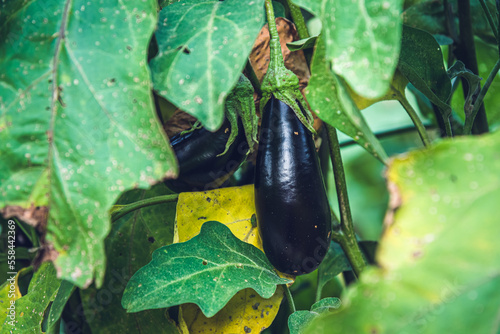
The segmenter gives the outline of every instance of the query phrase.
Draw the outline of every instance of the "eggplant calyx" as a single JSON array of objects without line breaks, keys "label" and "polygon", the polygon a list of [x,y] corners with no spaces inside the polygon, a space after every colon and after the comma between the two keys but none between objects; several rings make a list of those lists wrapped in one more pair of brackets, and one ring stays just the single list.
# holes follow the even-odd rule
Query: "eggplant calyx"
[{"label": "eggplant calyx", "polygon": [[[302,124],[313,134],[317,134],[313,127],[313,117],[307,106],[299,89],[299,80],[296,75],[285,67],[281,50],[281,46],[279,41],[279,37],[275,23],[274,11],[271,0],[266,0],[265,4],[270,36],[270,60],[269,65],[261,86],[262,92],[262,98],[260,102],[260,110],[262,115],[264,107],[271,97],[271,95],[287,104],[293,111]],[[302,105],[305,115],[302,111],[298,103]]]}]

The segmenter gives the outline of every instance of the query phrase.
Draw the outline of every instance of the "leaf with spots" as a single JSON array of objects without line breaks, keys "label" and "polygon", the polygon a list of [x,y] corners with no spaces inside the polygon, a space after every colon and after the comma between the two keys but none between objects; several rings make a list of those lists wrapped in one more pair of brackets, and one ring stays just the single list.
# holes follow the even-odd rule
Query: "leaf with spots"
[{"label": "leaf with spots", "polygon": [[500,132],[478,137],[467,137],[444,140],[427,149],[410,152],[393,160],[387,173],[391,192],[393,207],[388,216],[387,223],[376,254],[377,267],[367,267],[360,277],[359,281],[348,288],[342,299],[345,306],[334,315],[323,315],[313,322],[306,333],[437,333],[463,333],[465,329],[473,328],[475,333],[497,333],[499,329],[500,271],[500,254],[498,214],[494,209],[500,197],[500,156],[497,151],[500,144]]},{"label": "leaf with spots", "polygon": [[16,300],[15,305],[16,316],[15,314],[14,327],[10,322],[12,321],[8,316],[3,325],[1,332],[5,334],[8,330],[11,333],[27,333],[42,334],[42,325],[50,304],[54,301],[61,286],[62,281],[56,278],[56,270],[52,263],[46,262],[36,271],[30,283],[27,294]]},{"label": "leaf with spots", "polygon": [[202,226],[205,222],[210,220],[217,221],[229,227],[232,233],[241,240],[246,242],[254,246],[263,251],[262,242],[256,226],[252,225],[251,218],[255,215],[254,190],[253,185],[245,185],[247,186],[222,188],[209,191],[180,193],[177,206],[176,215],[176,228],[174,238],[174,242],[184,242],[189,240],[199,234]]},{"label": "leaf with spots", "polygon": [[322,22],[322,34],[326,43],[326,57],[334,72],[343,77],[356,93],[367,98],[376,98],[385,94],[388,89],[397,64],[400,48],[402,19],[401,15],[403,0],[377,0],[355,1],[317,0],[294,0],[296,4],[310,11],[320,18]]},{"label": "leaf with spots", "polygon": [[149,309],[162,308],[187,303],[194,303],[198,305],[205,316],[211,317],[224,307],[237,292],[246,288],[253,288],[262,298],[269,298],[275,293],[277,285],[291,282],[278,276],[262,251],[236,238],[226,226],[218,222],[210,221],[203,224],[200,234],[185,242],[162,247],[154,252],[152,261],[147,265],[139,270],[129,281],[122,298],[122,305],[129,312],[136,312]]},{"label": "leaf with spots", "polygon": [[152,101],[150,75],[146,61],[148,46],[156,21],[156,2],[152,1],[97,4],[77,0],[69,1],[25,2],[17,11],[7,12],[8,17],[0,27],[1,42],[0,47],[0,88],[0,208],[17,208],[18,215],[23,217],[39,208],[51,207],[47,214],[27,221],[39,225],[48,220],[46,240],[53,245],[58,256],[55,262],[59,277],[70,281],[81,287],[89,285],[95,277],[98,286],[102,283],[105,268],[104,239],[109,231],[108,212],[121,192],[134,187],[145,188],[163,178],[176,174],[176,161],[157,119]]},{"label": "leaf with spots", "polygon": [[329,297],[320,300],[312,305],[310,311],[306,311],[300,310],[293,313],[289,316],[288,321],[288,326],[291,334],[302,334],[303,332],[311,322],[321,314],[327,312],[333,312],[338,309],[341,305],[340,299],[333,297]]},{"label": "leaf with spots", "polygon": [[160,53],[150,61],[154,88],[157,92],[181,109],[195,117],[208,129],[213,131],[219,128],[223,122],[225,98],[236,83],[251,51],[254,42],[264,22],[264,13],[263,0],[244,2],[237,0],[218,1],[214,0],[187,0],[167,6],[161,11],[156,36]]},{"label": "leaf with spots", "polygon": [[[262,244],[256,225],[252,220],[255,216],[254,191],[253,184],[248,186],[224,188],[205,192],[180,193],[176,216],[176,229],[174,239],[178,242],[184,242],[198,234],[205,221],[216,220],[226,225],[237,238],[254,246],[263,251]],[[235,333],[245,332],[245,328],[254,332],[259,332],[264,328],[269,327],[275,318],[283,298],[283,291],[279,286],[272,298],[264,298],[255,293],[254,289],[248,288],[240,291],[216,314],[209,318],[205,317],[198,306],[191,304],[186,304],[181,306],[182,315],[179,320],[185,323],[190,332],[201,333],[209,333],[214,327],[222,332]]]},{"label": "leaf with spots", "polygon": [[[19,287],[18,281],[22,273],[22,270],[16,274],[12,276],[7,276],[7,280],[0,286],[0,324],[3,324],[6,318],[8,322],[14,320],[14,315],[10,314],[11,303],[22,297]],[[10,315],[8,319],[6,315]]]},{"label": "leaf with spots", "polygon": [[[121,297],[127,283],[134,273],[150,261],[153,251],[163,246],[171,244],[173,239],[176,207],[176,203],[164,203],[141,208],[112,223],[111,230],[105,241],[107,262],[106,273],[102,287],[98,289],[93,285],[80,292],[86,320],[94,333],[108,334],[127,333],[133,328],[142,333],[156,333],[158,328],[169,334],[177,333],[175,326],[167,318],[164,310],[150,310],[138,313],[127,313],[121,306]],[[148,190],[135,189],[124,193],[116,203],[120,204],[128,204],[156,196],[166,195],[171,193],[164,184],[160,183]]]},{"label": "leaf with spots", "polygon": [[309,105],[319,118],[351,137],[370,153],[379,159],[383,161],[387,158],[385,151],[369,127],[364,118],[349,94],[343,83],[338,76],[331,72],[328,66],[328,62],[325,58],[325,45],[322,37],[320,36],[317,41],[311,65],[311,70],[312,74],[308,85],[305,92]]},{"label": "leaf with spots", "polygon": [[271,297],[266,299],[261,297],[252,289],[245,289],[240,291],[216,314],[208,319],[196,304],[185,304],[180,307],[181,312],[179,317],[180,327],[189,329],[185,333],[212,333],[216,330],[221,333],[260,333],[264,329],[270,326],[278,313],[283,296],[283,288],[278,286],[275,294]]}]

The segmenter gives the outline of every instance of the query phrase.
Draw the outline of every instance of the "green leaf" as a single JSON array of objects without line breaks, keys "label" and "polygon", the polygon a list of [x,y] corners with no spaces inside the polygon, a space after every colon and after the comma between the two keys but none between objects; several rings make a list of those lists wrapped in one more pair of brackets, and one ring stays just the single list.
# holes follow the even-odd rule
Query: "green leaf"
[{"label": "green leaf", "polygon": [[351,137],[369,152],[382,161],[386,160],[387,156],[383,148],[375,136],[370,129],[360,111],[356,106],[347,92],[341,80],[333,73],[329,70],[328,62],[325,58],[325,48],[323,38],[318,38],[311,65],[311,77],[305,92],[309,105],[319,118]]},{"label": "green leaf", "polygon": [[349,288],[343,297],[344,308],[333,316],[329,315],[322,316],[311,324],[307,333],[363,333],[367,332],[388,333],[463,333],[464,329],[473,328],[475,333],[496,333],[498,329],[498,301],[500,297],[500,245],[498,241],[500,226],[495,208],[500,197],[500,159],[497,152],[500,142],[500,132],[479,137],[467,137],[444,140],[428,149],[411,152],[394,160],[387,173],[394,200],[398,199],[399,204],[396,211],[391,211],[388,216],[395,215],[388,222],[377,251],[377,267],[368,267],[360,277],[360,281]]},{"label": "green leaf", "polygon": [[0,207],[19,206],[23,209],[49,206],[47,239],[59,254],[55,262],[61,278],[82,286],[88,286],[95,276],[98,285],[102,284],[105,264],[104,239],[109,231],[108,212],[120,193],[132,187],[144,188],[167,176],[176,174],[176,161],[156,117],[150,89],[150,75],[146,61],[148,45],[156,20],[156,1],[126,2],[118,7],[113,3],[90,5],[85,1],[70,2],[47,1],[42,11],[38,2],[26,2],[18,11],[5,13],[7,20],[1,20],[0,33],[3,41],[0,45],[0,86],[2,90],[0,102]]},{"label": "green leaf", "polygon": [[186,242],[163,247],[153,252],[153,260],[146,266],[141,269],[131,278],[123,295],[122,302],[123,307],[129,312],[136,312],[148,309],[162,308],[185,303],[194,303],[198,305],[206,317],[210,317],[214,315],[239,291],[246,288],[253,288],[262,298],[270,298],[276,290],[276,285],[291,282],[287,279],[280,278],[271,266],[264,253],[255,247],[236,238],[225,225],[210,220],[203,225],[200,234]]},{"label": "green leaf", "polygon": [[11,320],[8,316],[3,325],[1,332],[4,333],[10,331],[10,333],[31,333],[42,334],[42,323],[50,303],[54,301],[61,285],[61,280],[57,279],[56,274],[56,270],[52,263],[46,261],[35,273],[30,283],[27,294],[16,300],[15,304],[16,314],[15,319],[12,326]]},{"label": "green leaf", "polygon": [[288,43],[287,44],[288,49],[293,52],[296,51],[311,48],[313,48],[315,44],[318,37],[319,36],[311,36],[313,37],[308,37],[308,38],[295,41]]},{"label": "green leaf", "polygon": [[165,7],[160,13],[159,24],[156,36],[160,52],[150,63],[155,90],[175,105],[198,119],[208,129],[213,131],[219,128],[223,121],[225,98],[238,79],[257,36],[263,24],[264,16],[263,0],[259,0],[243,3],[237,0],[218,1],[214,0],[187,0]]},{"label": "green leaf", "polygon": [[226,145],[224,155],[234,141],[238,133],[238,129],[237,116],[240,115],[246,139],[250,152],[252,152],[258,142],[257,138],[258,132],[258,116],[257,118],[253,95],[254,91],[251,83],[248,78],[241,74],[237,83],[233,88],[226,100],[225,106],[226,110],[225,112],[226,116],[231,123],[231,134]]},{"label": "green leaf", "polygon": [[474,107],[472,103],[473,103],[473,96],[479,91],[481,78],[473,73],[473,72],[465,68],[465,65],[460,61],[456,61],[448,70],[447,72],[451,80],[452,79],[458,77],[464,78],[468,84],[468,92],[464,102],[464,108],[466,119],[469,117]]},{"label": "green leaf", "polygon": [[282,17],[286,18],[286,11],[283,5],[283,4],[278,1],[272,1],[275,17]]},{"label": "green leaf", "polygon": [[451,92],[451,82],[444,66],[443,57],[440,45],[433,36],[424,31],[404,26],[400,58],[398,68],[405,77],[418,89],[432,101],[436,104],[442,104],[447,102]]},{"label": "green leaf", "polygon": [[321,292],[326,283],[344,271],[351,271],[352,269],[350,264],[345,254],[339,244],[331,241],[327,254],[318,269],[318,285],[317,289]]},{"label": "green leaf", "polygon": [[[317,281],[319,293],[320,294],[326,284],[331,280],[344,271],[352,271],[352,268],[348,259],[340,245],[332,241],[328,250],[327,254],[318,269],[318,279]],[[375,251],[377,246],[377,242],[364,240],[366,241],[359,241],[358,244],[364,255],[368,263],[374,263]]]},{"label": "green leaf", "polygon": [[318,313],[321,313],[325,311],[329,311],[333,309],[338,309],[341,305],[341,300],[337,298],[333,297],[328,297],[330,298],[325,298],[320,300],[312,305],[311,307],[311,311],[314,311]]},{"label": "green leaf", "polygon": [[385,94],[388,89],[395,70],[400,49],[401,31],[401,20],[402,0],[372,0],[360,2],[356,1],[312,0],[296,0],[295,3],[315,14],[323,21],[323,34],[326,44],[326,59],[331,62],[333,71],[343,77],[356,93],[367,98],[376,98]]},{"label": "green leaf", "polygon": [[322,299],[311,306],[311,311],[297,311],[291,314],[288,319],[288,326],[291,334],[302,334],[303,332],[311,322],[321,314],[327,312],[338,309],[341,305],[340,299],[332,297]]},{"label": "green leaf", "polygon": [[[403,12],[403,24],[426,31],[432,34],[450,35],[449,26],[444,10],[443,1],[427,0],[429,1],[417,1]],[[472,23],[474,34],[486,42],[496,46],[496,40],[482,8],[478,0],[470,0],[470,16]],[[453,22],[458,28],[458,17],[457,0],[446,2],[451,7],[451,11],[454,15]],[[494,0],[486,0],[486,4],[493,16],[496,11]]]},{"label": "green leaf", "polygon": [[75,289],[75,286],[71,283],[67,281],[62,281],[52,304],[51,305],[48,317],[47,328],[48,328],[48,332],[59,333],[59,327],[60,323],[61,315],[65,306]]},{"label": "green leaf", "polygon": [[[133,212],[113,223],[111,231],[105,241],[106,247],[107,264],[106,273],[102,288],[98,289],[93,285],[86,289],[80,291],[87,322],[94,333],[111,334],[129,332],[132,327],[143,333],[156,333],[160,327],[167,333],[176,333],[177,331],[167,318],[163,310],[150,310],[135,314],[127,313],[121,306],[121,297],[128,281],[133,274],[150,261],[153,251],[161,247],[172,243],[175,218],[176,203],[166,203],[145,207]],[[171,193],[162,182],[149,190],[132,190],[123,194],[117,202],[119,204],[127,204],[157,196],[165,195]]]},{"label": "green leaf", "polygon": [[[490,129],[498,128],[500,124],[500,103],[500,81],[497,76],[493,81],[483,101],[486,109],[488,122]],[[487,78],[499,57],[497,46],[489,45],[477,39],[475,45],[478,63],[479,75],[480,77]],[[464,120],[464,111],[465,101],[462,88],[460,83],[452,99],[451,103],[454,110],[461,119]]]}]

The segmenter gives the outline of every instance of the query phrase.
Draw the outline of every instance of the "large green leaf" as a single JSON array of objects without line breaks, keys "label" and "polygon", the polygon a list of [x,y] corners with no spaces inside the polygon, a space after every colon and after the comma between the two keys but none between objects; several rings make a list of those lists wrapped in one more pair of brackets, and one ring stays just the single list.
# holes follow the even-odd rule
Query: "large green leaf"
[{"label": "large green leaf", "polygon": [[42,324],[49,304],[53,302],[61,286],[61,280],[57,279],[56,274],[56,270],[52,263],[46,262],[35,273],[30,283],[27,294],[16,300],[15,305],[16,314],[14,322],[14,326],[12,326],[11,320],[8,316],[1,328],[0,332],[5,333],[27,333],[42,334]]},{"label": "large green leaf", "polygon": [[7,206],[18,206],[22,209],[49,206],[47,239],[59,254],[56,263],[60,277],[82,286],[89,285],[95,275],[98,285],[102,284],[105,262],[103,239],[109,231],[108,211],[120,193],[132,187],[148,187],[157,180],[176,173],[175,158],[157,121],[150,91],[150,76],[146,61],[147,46],[156,21],[156,1],[123,1],[119,7],[114,3],[97,4],[78,0],[74,1],[29,1],[16,11],[6,12],[0,31],[0,90],[0,208]]},{"label": "large green leaf", "polygon": [[257,36],[263,24],[264,14],[263,0],[244,2],[233,0],[220,1],[212,0],[186,0],[166,7],[160,13],[159,24],[156,36],[160,52],[150,63],[153,76],[154,89],[161,95],[181,109],[198,118],[207,129],[214,130],[219,128],[223,121],[225,98],[238,79]]},{"label": "large green leaf", "polygon": [[400,59],[398,65],[399,71],[421,92],[431,101],[439,107],[443,112],[447,113],[451,112],[451,108],[446,104],[451,92],[451,81],[445,69],[441,47],[432,35],[424,31],[406,26],[404,26]]},{"label": "large green leaf", "polygon": [[319,118],[328,123],[352,138],[373,155],[383,161],[388,157],[377,139],[370,129],[360,111],[350,97],[341,80],[329,69],[328,62],[325,58],[325,46],[322,36],[317,41],[314,54],[311,65],[311,77],[308,86],[305,90],[307,99],[313,111],[317,114]]},{"label": "large green leaf", "polygon": [[[127,333],[130,328],[136,328],[138,332],[149,333],[155,333],[160,326],[165,333],[175,333],[176,329],[168,320],[162,310],[150,310],[138,313],[127,313],[121,306],[121,297],[127,283],[134,273],[150,261],[153,251],[160,247],[170,244],[173,239],[176,203],[167,203],[146,207],[133,212],[113,223],[110,233],[105,241],[106,246],[107,266],[103,286],[98,290],[93,285],[87,289],[80,291],[86,319],[93,332],[106,334]],[[169,192],[164,184],[158,184],[150,190],[132,190],[123,194],[116,204],[126,204],[152,197],[168,194]]]},{"label": "large green leaf", "polygon": [[206,317],[210,317],[216,314],[239,291],[246,288],[251,288],[264,298],[270,298],[276,290],[276,285],[291,282],[278,276],[262,251],[236,238],[226,226],[214,221],[209,221],[203,225],[199,235],[183,243],[173,244],[156,250],[153,254],[153,259],[149,264],[138,271],[129,281],[122,298],[122,305],[130,312],[136,312],[148,309],[161,308],[186,303],[194,303],[198,305]]},{"label": "large green leaf", "polygon": [[400,49],[401,31],[401,13],[403,1],[399,0],[337,1],[333,0],[295,0],[294,2],[315,14],[321,19],[323,26],[323,33],[326,43],[326,58],[331,62],[332,68],[335,72],[343,77],[356,93],[367,98],[376,98],[385,94],[388,89],[395,70]]},{"label": "large green leaf", "polygon": [[500,197],[500,157],[497,150],[500,145],[500,132],[479,137],[458,138],[443,141],[427,150],[415,151],[395,159],[388,172],[393,198],[392,203],[400,202],[392,222],[386,226],[377,255],[378,267],[368,267],[358,283],[349,288],[343,299],[345,307],[339,313],[322,317],[309,328],[309,333],[463,333],[471,330],[475,333],[497,333],[499,328],[498,318],[500,294],[500,254],[498,214],[494,210]]}]

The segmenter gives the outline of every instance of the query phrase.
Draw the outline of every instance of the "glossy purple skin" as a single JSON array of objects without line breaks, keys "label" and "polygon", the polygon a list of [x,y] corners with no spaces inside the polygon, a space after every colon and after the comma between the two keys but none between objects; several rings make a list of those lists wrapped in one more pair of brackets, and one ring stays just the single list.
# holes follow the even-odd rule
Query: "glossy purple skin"
[{"label": "glossy purple skin", "polygon": [[172,190],[176,192],[204,191],[221,187],[224,183],[234,172],[245,158],[248,147],[242,123],[238,119],[238,135],[226,154],[222,156],[216,156],[224,151],[226,143],[230,134],[230,125],[227,118],[220,129],[213,133],[203,128],[198,129],[183,135],[177,134],[170,139],[173,148],[179,163],[179,175],[177,179],[171,179],[164,182]]},{"label": "glossy purple skin", "polygon": [[257,221],[265,253],[273,266],[281,272],[293,275],[307,274],[315,270],[326,255],[330,241],[331,229],[331,213],[319,163],[312,135],[299,120],[290,107],[273,96],[266,105],[262,116],[261,133],[256,164],[255,183],[255,198]]}]

